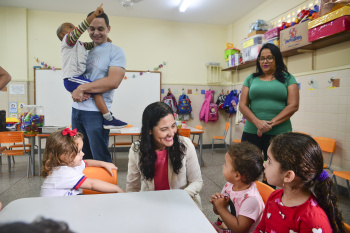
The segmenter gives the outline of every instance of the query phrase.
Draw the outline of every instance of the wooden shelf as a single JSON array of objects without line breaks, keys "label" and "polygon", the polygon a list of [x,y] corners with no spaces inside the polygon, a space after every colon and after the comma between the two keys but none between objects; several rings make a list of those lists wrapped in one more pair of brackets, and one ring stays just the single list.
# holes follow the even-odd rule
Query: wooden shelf
[{"label": "wooden shelf", "polygon": [[[317,40],[308,45],[303,46],[298,48],[283,52],[282,53],[282,57],[287,57],[297,55],[302,53],[304,53],[299,50],[315,50],[327,47],[333,45],[348,41],[350,41],[350,31],[343,31],[343,32],[327,37]],[[256,60],[252,61],[250,61],[245,63],[238,66],[231,67],[221,70],[224,71],[232,71],[239,70],[251,67],[256,65]]]},{"label": "wooden shelf", "polygon": [[256,65],[256,60],[252,60],[254,61],[249,61],[237,66],[227,68],[222,70],[223,71],[230,71],[239,70],[254,66]]}]

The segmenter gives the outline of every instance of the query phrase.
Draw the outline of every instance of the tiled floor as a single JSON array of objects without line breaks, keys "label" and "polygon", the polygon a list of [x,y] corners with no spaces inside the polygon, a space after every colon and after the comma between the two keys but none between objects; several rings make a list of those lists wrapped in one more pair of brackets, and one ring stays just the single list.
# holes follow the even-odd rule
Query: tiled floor
[{"label": "tiled floor", "polygon": [[[37,176],[26,178],[27,160],[25,157],[16,157],[16,163],[11,173],[8,173],[7,158],[3,158],[3,162],[2,167],[0,164],[0,200],[5,207],[10,202],[19,198],[31,197],[35,197],[39,196],[41,184],[43,180],[41,177]],[[202,205],[203,207],[202,211],[210,221],[215,221],[217,217],[212,210],[212,206],[209,201],[211,195],[216,192],[220,192],[225,182],[222,172],[222,166],[224,159],[225,149],[216,149],[212,157],[210,149],[205,149],[203,153],[203,158],[206,164],[201,169],[204,182],[204,186],[201,192]],[[126,182],[127,166],[128,159],[126,151],[117,154],[116,164],[118,167],[118,185],[125,189]],[[349,197],[339,196],[339,206],[343,213],[344,220],[346,223],[350,223],[350,201]]]}]

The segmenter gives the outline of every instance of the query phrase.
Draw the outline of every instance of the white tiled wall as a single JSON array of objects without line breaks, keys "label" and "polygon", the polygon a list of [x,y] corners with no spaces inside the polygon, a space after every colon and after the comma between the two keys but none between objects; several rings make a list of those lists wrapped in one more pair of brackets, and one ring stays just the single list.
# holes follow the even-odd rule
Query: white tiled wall
[{"label": "white tiled wall", "polygon": [[[335,154],[333,158],[332,167],[335,170],[350,170],[350,69],[343,69],[341,70],[324,72],[320,73],[313,73],[305,75],[294,75],[300,84],[300,106],[299,110],[292,118],[293,130],[307,133],[313,136],[329,137],[337,140]],[[329,88],[333,85],[329,81],[332,76],[336,79],[340,79],[340,87],[334,88]],[[329,154],[324,154],[325,163],[329,161]],[[309,82],[313,80],[313,85]]]}]

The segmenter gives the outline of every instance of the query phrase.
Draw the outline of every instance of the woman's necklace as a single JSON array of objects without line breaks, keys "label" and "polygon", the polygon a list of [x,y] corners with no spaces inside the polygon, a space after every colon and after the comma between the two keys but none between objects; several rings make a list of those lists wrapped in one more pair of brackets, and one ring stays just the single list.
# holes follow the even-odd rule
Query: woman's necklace
[{"label": "woman's necklace", "polygon": [[263,79],[261,80],[263,81],[267,81],[265,82],[270,81],[272,81],[274,79],[274,75],[273,77],[272,75],[270,79],[267,77]]}]

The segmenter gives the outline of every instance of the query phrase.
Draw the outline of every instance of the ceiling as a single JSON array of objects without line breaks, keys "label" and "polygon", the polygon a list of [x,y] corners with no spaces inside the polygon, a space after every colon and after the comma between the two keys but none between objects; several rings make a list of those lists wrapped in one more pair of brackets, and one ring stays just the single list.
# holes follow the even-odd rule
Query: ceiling
[{"label": "ceiling", "polygon": [[179,13],[178,6],[181,0],[143,0],[126,9],[119,3],[123,0],[102,0],[98,1],[94,0],[13,0],[0,0],[0,7],[17,7],[26,8],[32,10],[38,10],[86,14],[94,10],[103,2],[103,8],[108,15],[127,17],[132,17],[154,19],[174,21],[211,24],[226,25],[231,24],[267,0],[192,0],[191,4],[184,13]]}]

